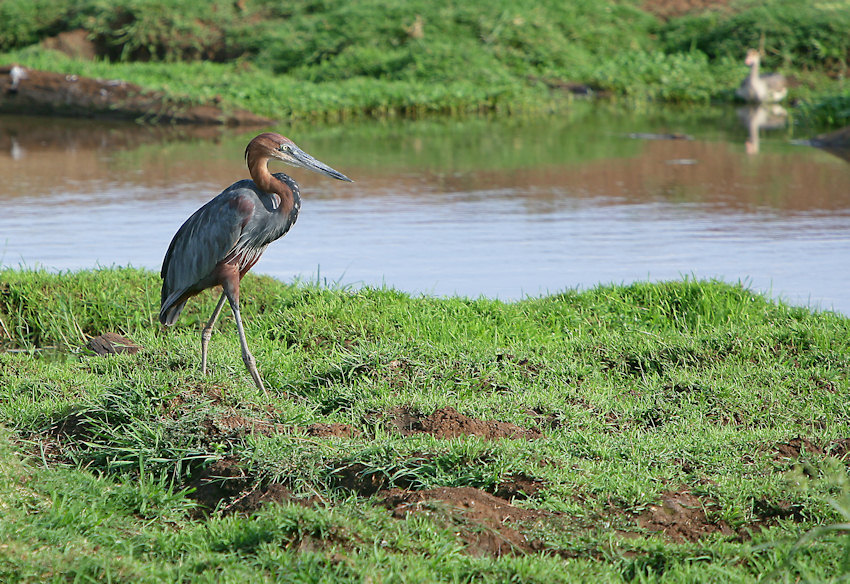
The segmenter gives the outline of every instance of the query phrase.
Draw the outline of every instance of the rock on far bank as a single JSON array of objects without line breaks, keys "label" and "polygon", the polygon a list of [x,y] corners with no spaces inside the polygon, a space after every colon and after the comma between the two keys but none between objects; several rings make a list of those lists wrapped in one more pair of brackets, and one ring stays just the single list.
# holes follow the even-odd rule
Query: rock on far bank
[{"label": "rock on far bank", "polygon": [[218,103],[194,104],[186,100],[170,98],[159,92],[146,90],[140,86],[120,80],[103,80],[31,69],[12,64],[0,65],[0,113],[29,114],[140,120],[150,123],[217,124],[222,125],[265,125],[274,121],[240,109],[221,108]]}]

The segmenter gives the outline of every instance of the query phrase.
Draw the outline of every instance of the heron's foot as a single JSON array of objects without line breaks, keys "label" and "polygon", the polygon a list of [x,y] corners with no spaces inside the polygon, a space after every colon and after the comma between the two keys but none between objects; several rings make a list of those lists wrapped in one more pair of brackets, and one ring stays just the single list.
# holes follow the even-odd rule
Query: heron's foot
[{"label": "heron's foot", "polygon": [[256,366],[256,362],[253,356],[250,352],[243,352],[243,360],[256,385],[264,394],[268,394]]}]

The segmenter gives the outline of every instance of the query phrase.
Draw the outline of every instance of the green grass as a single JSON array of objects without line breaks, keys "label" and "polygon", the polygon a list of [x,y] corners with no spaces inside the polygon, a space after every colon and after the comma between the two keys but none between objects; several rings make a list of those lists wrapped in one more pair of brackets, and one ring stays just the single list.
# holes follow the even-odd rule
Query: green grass
[{"label": "green grass", "polygon": [[[330,289],[249,276],[243,283],[243,306],[249,340],[270,394],[259,394],[243,367],[232,318],[223,318],[211,342],[210,375],[199,374],[199,328],[217,300],[211,292],[193,300],[174,330],[155,324],[159,279],[151,272],[127,268],[56,274],[6,269],[0,272],[0,453],[0,581],[239,582],[245,581],[348,582],[760,581],[771,572],[781,581],[833,581],[848,573],[846,531],[822,529],[847,520],[847,464],[832,457],[850,435],[850,318],[773,302],[738,285],[690,280],[607,286],[508,303],[485,299],[417,297],[386,289]],[[516,475],[537,479],[542,489],[514,505],[557,513],[537,524],[520,527],[543,551],[498,557],[471,555],[456,532],[469,528],[441,506],[398,520],[363,485],[410,488],[471,487],[491,492]],[[290,490],[294,501],[266,506],[253,513],[200,512],[189,494],[192,478],[217,461],[236,461],[246,477],[233,492],[278,482]],[[447,406],[474,418],[507,422],[544,433],[540,440],[399,435],[386,420],[399,409],[424,415]],[[637,518],[666,493],[686,490],[701,499],[712,522],[725,522],[734,533],[680,543],[639,527]],[[145,348],[135,355],[95,356],[86,348],[86,337],[108,331],[124,334]],[[351,437],[312,437],[305,429],[315,423],[346,423],[358,431]],[[810,440],[798,455],[781,457],[776,448],[797,438]],[[272,431],[250,431],[226,421],[237,418]]]},{"label": "green grass", "polygon": [[[789,98],[815,106],[843,91],[850,46],[845,32],[850,21],[850,6],[840,2],[783,0],[733,2],[729,10],[703,12],[662,21],[641,9],[639,1],[585,0],[568,2],[535,0],[519,4],[505,0],[483,4],[448,2],[369,0],[350,4],[302,0],[284,3],[269,0],[193,2],[186,0],[6,0],[0,6],[0,60],[64,73],[122,79],[165,92],[168,97],[202,101],[220,99],[225,107],[238,107],[278,119],[343,119],[358,116],[418,116],[430,114],[508,113],[564,111],[573,100],[561,87],[566,83],[582,83],[631,103],[654,101],[692,103],[729,102],[747,70],[742,61],[747,47],[763,45],[768,66],[799,78]],[[93,63],[67,59],[36,44],[46,37],[81,27],[97,45],[102,61]],[[812,116],[797,118],[812,124],[829,124],[833,118],[814,107]]]}]

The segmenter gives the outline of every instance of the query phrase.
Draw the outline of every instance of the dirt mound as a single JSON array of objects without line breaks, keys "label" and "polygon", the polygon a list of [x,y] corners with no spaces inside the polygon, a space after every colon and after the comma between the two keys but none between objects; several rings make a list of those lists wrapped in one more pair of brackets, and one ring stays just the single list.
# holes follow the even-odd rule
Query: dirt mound
[{"label": "dirt mound", "polygon": [[825,449],[825,454],[837,458],[846,462],[850,462],[848,459],[848,454],[850,454],[850,438],[845,438],[832,441]]},{"label": "dirt mound", "polygon": [[322,438],[331,437],[354,438],[361,436],[362,432],[355,427],[348,424],[336,423],[315,423],[306,427],[292,426],[275,422],[265,417],[256,417],[252,415],[244,415],[236,411],[226,411],[213,416],[208,416],[199,424],[208,437],[217,439],[232,438],[239,438],[249,435],[255,435],[270,436],[283,434],[296,435],[298,431],[304,431],[308,436]]},{"label": "dirt mound", "polygon": [[508,477],[498,485],[494,493],[497,497],[511,501],[515,499],[522,500],[532,497],[542,490],[545,485],[541,480],[520,473]]},{"label": "dirt mound", "polygon": [[244,416],[235,412],[227,412],[214,417],[210,416],[203,420],[200,425],[210,439],[220,441],[227,438],[241,438],[245,436],[257,434],[265,436],[290,433],[292,428],[268,420]]},{"label": "dirt mound", "polygon": [[348,424],[338,423],[316,423],[309,425],[306,429],[307,436],[320,437],[331,437],[352,438],[361,436],[362,434],[358,429]]},{"label": "dirt mound", "polygon": [[724,520],[711,521],[707,516],[706,509],[717,505],[710,498],[700,498],[685,490],[676,492],[667,492],[662,494],[660,503],[648,507],[638,518],[638,526],[651,531],[659,531],[674,541],[681,542],[687,541],[692,542],[698,541],[703,536],[714,533],[720,533],[724,535],[736,534]]},{"label": "dirt mound", "polygon": [[0,112],[22,114],[45,114],[78,117],[103,117],[119,119],[142,119],[153,122],[187,123],[191,124],[262,125],[268,124],[272,121],[243,110],[222,108],[218,103],[196,104],[183,100],[168,98],[162,93],[146,90],[140,86],[120,80],[102,80],[24,68],[16,65],[0,66]]},{"label": "dirt mound", "polygon": [[761,499],[753,501],[753,513],[763,525],[768,525],[775,524],[777,520],[784,519],[791,519],[796,522],[800,522],[806,520],[803,511],[803,506],[798,504],[793,504],[787,501],[774,502],[766,499]]},{"label": "dirt mound", "polygon": [[480,556],[489,555],[498,557],[507,554],[520,554],[543,549],[540,541],[529,541],[520,531],[521,523],[533,521],[551,515],[545,511],[521,509],[512,505],[506,500],[470,487],[450,488],[446,487],[412,492],[399,489],[393,489],[382,494],[382,502],[397,519],[406,519],[410,514],[425,513],[444,525],[449,526],[466,545],[471,554]]},{"label": "dirt mound", "polygon": [[777,444],[774,448],[774,460],[779,461],[786,459],[796,460],[805,452],[811,454],[822,454],[823,450],[807,438],[802,437],[798,437],[782,443]]},{"label": "dirt mound", "polygon": [[391,411],[387,420],[389,425],[405,436],[421,433],[429,434],[439,438],[454,438],[459,436],[474,435],[489,440],[504,438],[524,438],[530,440],[538,439],[544,437],[538,429],[527,429],[508,422],[488,421],[472,418],[456,411],[453,407],[439,409],[427,416],[422,416],[406,408],[396,408]]},{"label": "dirt mound", "polygon": [[850,464],[850,438],[845,438],[833,440],[822,446],[805,437],[799,437],[776,444],[770,451],[774,462],[781,463],[795,462],[808,455],[830,456]]},{"label": "dirt mound", "polygon": [[205,511],[218,510],[224,514],[236,512],[249,513],[256,511],[266,503],[281,503],[291,500],[291,491],[280,483],[270,483],[263,485],[257,482],[253,476],[245,470],[239,460],[233,457],[227,457],[215,461],[201,471],[186,485],[195,490],[188,495],[197,502]]},{"label": "dirt mound", "polygon": [[413,486],[402,478],[398,478],[393,481],[383,472],[370,472],[367,466],[361,463],[344,464],[338,467],[334,472],[334,482],[335,486],[354,492],[362,496],[371,496],[378,492],[389,488],[393,484],[402,488],[408,488]]}]

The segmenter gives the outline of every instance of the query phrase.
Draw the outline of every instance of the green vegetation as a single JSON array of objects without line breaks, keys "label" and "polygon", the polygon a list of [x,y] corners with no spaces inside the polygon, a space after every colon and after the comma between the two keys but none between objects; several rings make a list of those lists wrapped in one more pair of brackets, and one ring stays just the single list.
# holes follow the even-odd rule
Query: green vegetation
[{"label": "green vegetation", "polygon": [[[0,10],[0,59],[61,72],[122,79],[200,101],[221,98],[224,104],[280,119],[485,112],[546,112],[561,108],[571,100],[565,84],[584,84],[603,92],[637,101],[699,102],[728,101],[747,70],[742,61],[746,47],[764,46],[767,65],[799,78],[791,96],[811,105],[797,121],[828,122],[837,119],[829,113],[820,118],[817,104],[843,91],[850,46],[846,32],[850,23],[850,4],[823,0],[801,3],[796,0],[734,1],[725,8],[663,20],[642,9],[640,2],[605,0],[470,3],[376,0],[353,3],[329,3],[307,0],[282,3],[270,0],[192,2],[186,0],[4,0]],[[86,30],[104,60],[92,63],[64,58],[35,44],[45,37],[76,28]]]},{"label": "green vegetation", "polygon": [[[258,394],[242,364],[232,318],[223,318],[211,342],[211,375],[199,374],[199,329],[217,298],[209,292],[192,301],[174,330],[156,324],[159,278],[146,270],[110,269],[61,274],[0,270],[0,426],[0,580],[7,582],[261,582],[349,582],[760,581],[772,573],[780,581],[837,581],[848,574],[846,530],[826,528],[846,521],[850,509],[846,460],[850,447],[850,319],[767,300],[738,285],[692,280],[601,287],[508,303],[485,299],[415,297],[387,289],[338,290],[249,276],[244,281],[243,303],[249,339],[270,393]],[[144,347],[139,353],[99,357],[85,347],[88,337],[109,331],[122,334]],[[463,512],[437,497],[418,502],[408,492],[431,498],[439,487],[483,497]],[[485,492],[512,499],[497,513],[519,518],[504,524],[479,518]],[[439,420],[487,420],[476,432],[440,433]],[[692,514],[691,528],[675,521],[679,513]]]}]

